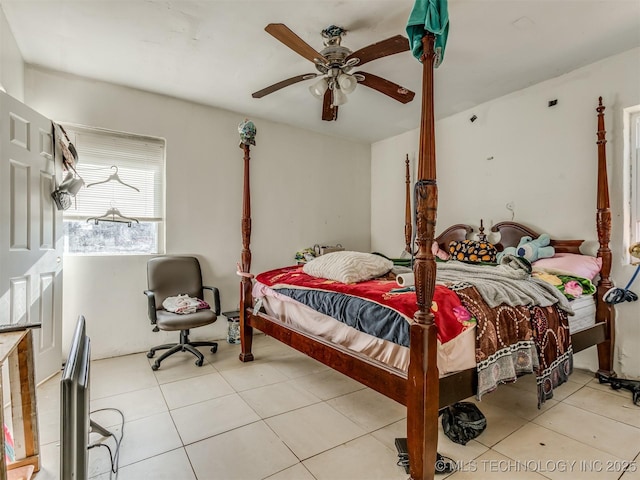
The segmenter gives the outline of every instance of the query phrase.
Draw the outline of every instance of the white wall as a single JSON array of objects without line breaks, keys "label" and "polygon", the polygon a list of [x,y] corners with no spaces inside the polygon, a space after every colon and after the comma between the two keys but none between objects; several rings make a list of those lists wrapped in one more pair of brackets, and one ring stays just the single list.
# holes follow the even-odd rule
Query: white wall
[{"label": "white wall", "polygon": [[[437,171],[439,190],[438,223],[437,233],[453,223],[465,223],[478,226],[482,217],[487,231],[493,223],[512,219],[505,206],[509,201],[515,204],[515,220],[559,238],[578,238],[587,240],[584,252],[594,254],[597,247],[595,222],[597,159],[596,135],[597,125],[596,108],[599,95],[603,97],[608,144],[607,151],[612,218],[613,279],[617,285],[624,286],[634,270],[624,263],[623,228],[623,108],[640,104],[640,49],[635,49],[436,122]],[[415,156],[418,149],[418,129],[372,144],[372,250],[394,255],[403,249],[402,220],[392,213],[404,211],[404,199],[400,182],[388,180],[402,176],[405,155]],[[640,376],[640,302],[617,305],[616,369],[621,375]],[[594,347],[576,357],[577,365],[597,369],[596,355]],[[547,107],[548,100],[559,99],[555,107]],[[479,118],[473,123],[468,119],[475,114]]]},{"label": "white wall", "polygon": [[18,46],[12,33],[3,10],[0,6],[0,84],[8,94],[23,102],[24,94],[24,62]]},{"label": "white wall", "polygon": [[[221,289],[223,311],[238,309],[239,281],[235,273],[241,250],[240,227],[243,173],[243,152],[239,147],[238,125],[244,118],[243,114],[221,110],[150,93],[28,66],[25,75],[25,101],[31,107],[54,120],[166,138],[167,152],[166,177],[166,252],[173,254],[195,254],[200,258],[205,283]],[[341,243],[348,248],[367,251],[370,247],[370,145],[330,137],[252,117],[257,129],[257,144],[251,151],[253,233],[252,237],[253,273],[291,263],[296,251],[317,243]],[[140,351],[175,337],[175,333],[152,334],[146,312],[146,300],[142,293],[146,286],[146,256],[103,257],[89,256],[76,257],[66,256],[64,260],[64,321],[70,323],[81,313],[86,316],[92,341],[92,356],[98,358]],[[223,338],[226,333],[226,320],[222,316],[215,325],[193,330],[193,338]],[[63,349],[69,339],[66,331]]]}]

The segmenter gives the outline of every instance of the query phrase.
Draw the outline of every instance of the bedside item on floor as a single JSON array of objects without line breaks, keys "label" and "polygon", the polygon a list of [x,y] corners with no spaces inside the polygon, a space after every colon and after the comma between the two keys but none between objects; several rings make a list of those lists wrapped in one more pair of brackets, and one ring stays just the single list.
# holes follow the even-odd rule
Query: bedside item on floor
[{"label": "bedside item on floor", "polygon": [[610,384],[611,388],[615,390],[618,390],[622,388],[629,390],[632,394],[632,400],[635,405],[640,405],[640,381],[636,380],[630,380],[622,379],[617,377],[604,375],[605,374],[598,373],[597,376],[600,384],[606,383]]},{"label": "bedside item on floor", "polygon": [[[180,332],[180,339],[179,343],[164,344],[151,348],[147,354],[147,358],[153,358],[157,350],[167,350],[152,365],[152,370],[157,370],[164,359],[177,352],[189,352],[197,357],[196,366],[202,366],[204,361],[204,355],[195,347],[208,346],[212,354],[217,351],[218,343],[210,341],[189,341],[189,330],[214,323],[220,313],[220,301],[219,290],[215,287],[203,286],[200,264],[197,258],[189,256],[178,256],[168,255],[153,258],[147,262],[148,290],[143,291],[148,300],[148,318],[154,326],[154,333],[160,330]],[[204,299],[204,290],[211,290],[214,301],[214,310],[206,309],[197,310],[192,313],[180,314],[167,311],[162,305],[167,298],[182,295],[187,295],[192,298]]]},{"label": "bedside item on floor", "polygon": [[464,445],[469,441],[477,437],[485,430],[487,423],[485,417],[475,404],[468,402],[458,402],[441,409],[443,431],[448,438],[454,442]]},{"label": "bedside item on floor", "polygon": [[[405,473],[410,474],[410,465],[408,449],[407,438],[396,438],[395,443],[398,453],[398,458],[397,465],[402,467],[405,469]],[[453,460],[436,452],[436,456],[435,473],[438,474],[451,473],[455,470],[455,466]]]},{"label": "bedside item on floor", "polygon": [[221,314],[227,318],[228,322],[227,342],[230,344],[240,344],[240,311],[228,311]]}]

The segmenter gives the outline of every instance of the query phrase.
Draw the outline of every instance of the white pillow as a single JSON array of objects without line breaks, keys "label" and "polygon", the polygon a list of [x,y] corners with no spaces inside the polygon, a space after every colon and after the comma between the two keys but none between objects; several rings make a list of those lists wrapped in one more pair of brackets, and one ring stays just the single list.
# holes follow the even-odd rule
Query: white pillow
[{"label": "white pillow", "polygon": [[365,281],[377,277],[386,273],[393,268],[393,262],[379,255],[367,253],[350,251],[340,251],[326,254],[316,258],[306,263],[303,268],[304,272],[311,276],[330,279],[344,283],[355,283]]}]

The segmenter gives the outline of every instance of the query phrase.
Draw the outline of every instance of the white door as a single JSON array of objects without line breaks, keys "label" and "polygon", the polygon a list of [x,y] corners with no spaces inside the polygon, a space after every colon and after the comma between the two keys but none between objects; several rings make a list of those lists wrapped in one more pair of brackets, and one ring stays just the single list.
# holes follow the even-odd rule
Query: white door
[{"label": "white door", "polygon": [[62,214],[56,209],[50,194],[54,187],[54,173],[61,177],[60,167],[54,171],[53,141],[51,121],[5,93],[0,92],[0,325],[23,323],[41,323],[41,328],[34,330],[34,343],[36,382],[40,382],[60,370],[62,359],[61,346],[62,314]]}]

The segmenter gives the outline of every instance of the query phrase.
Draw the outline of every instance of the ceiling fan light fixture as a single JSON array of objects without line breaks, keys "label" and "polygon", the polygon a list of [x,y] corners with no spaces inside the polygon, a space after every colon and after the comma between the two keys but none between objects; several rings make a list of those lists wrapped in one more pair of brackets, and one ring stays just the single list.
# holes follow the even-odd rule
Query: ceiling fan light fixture
[{"label": "ceiling fan light fixture", "polygon": [[338,77],[338,83],[342,91],[347,94],[352,93],[355,89],[357,85],[357,79],[352,75],[342,73]]},{"label": "ceiling fan light fixture", "polygon": [[328,88],[328,84],[327,79],[323,77],[319,80],[310,86],[309,89],[310,93],[315,97],[319,99],[322,99],[325,93]]},{"label": "ceiling fan light fixture", "polygon": [[339,88],[333,88],[332,91],[333,94],[332,99],[332,106],[339,106],[344,104],[348,102],[348,98],[346,94]]}]

